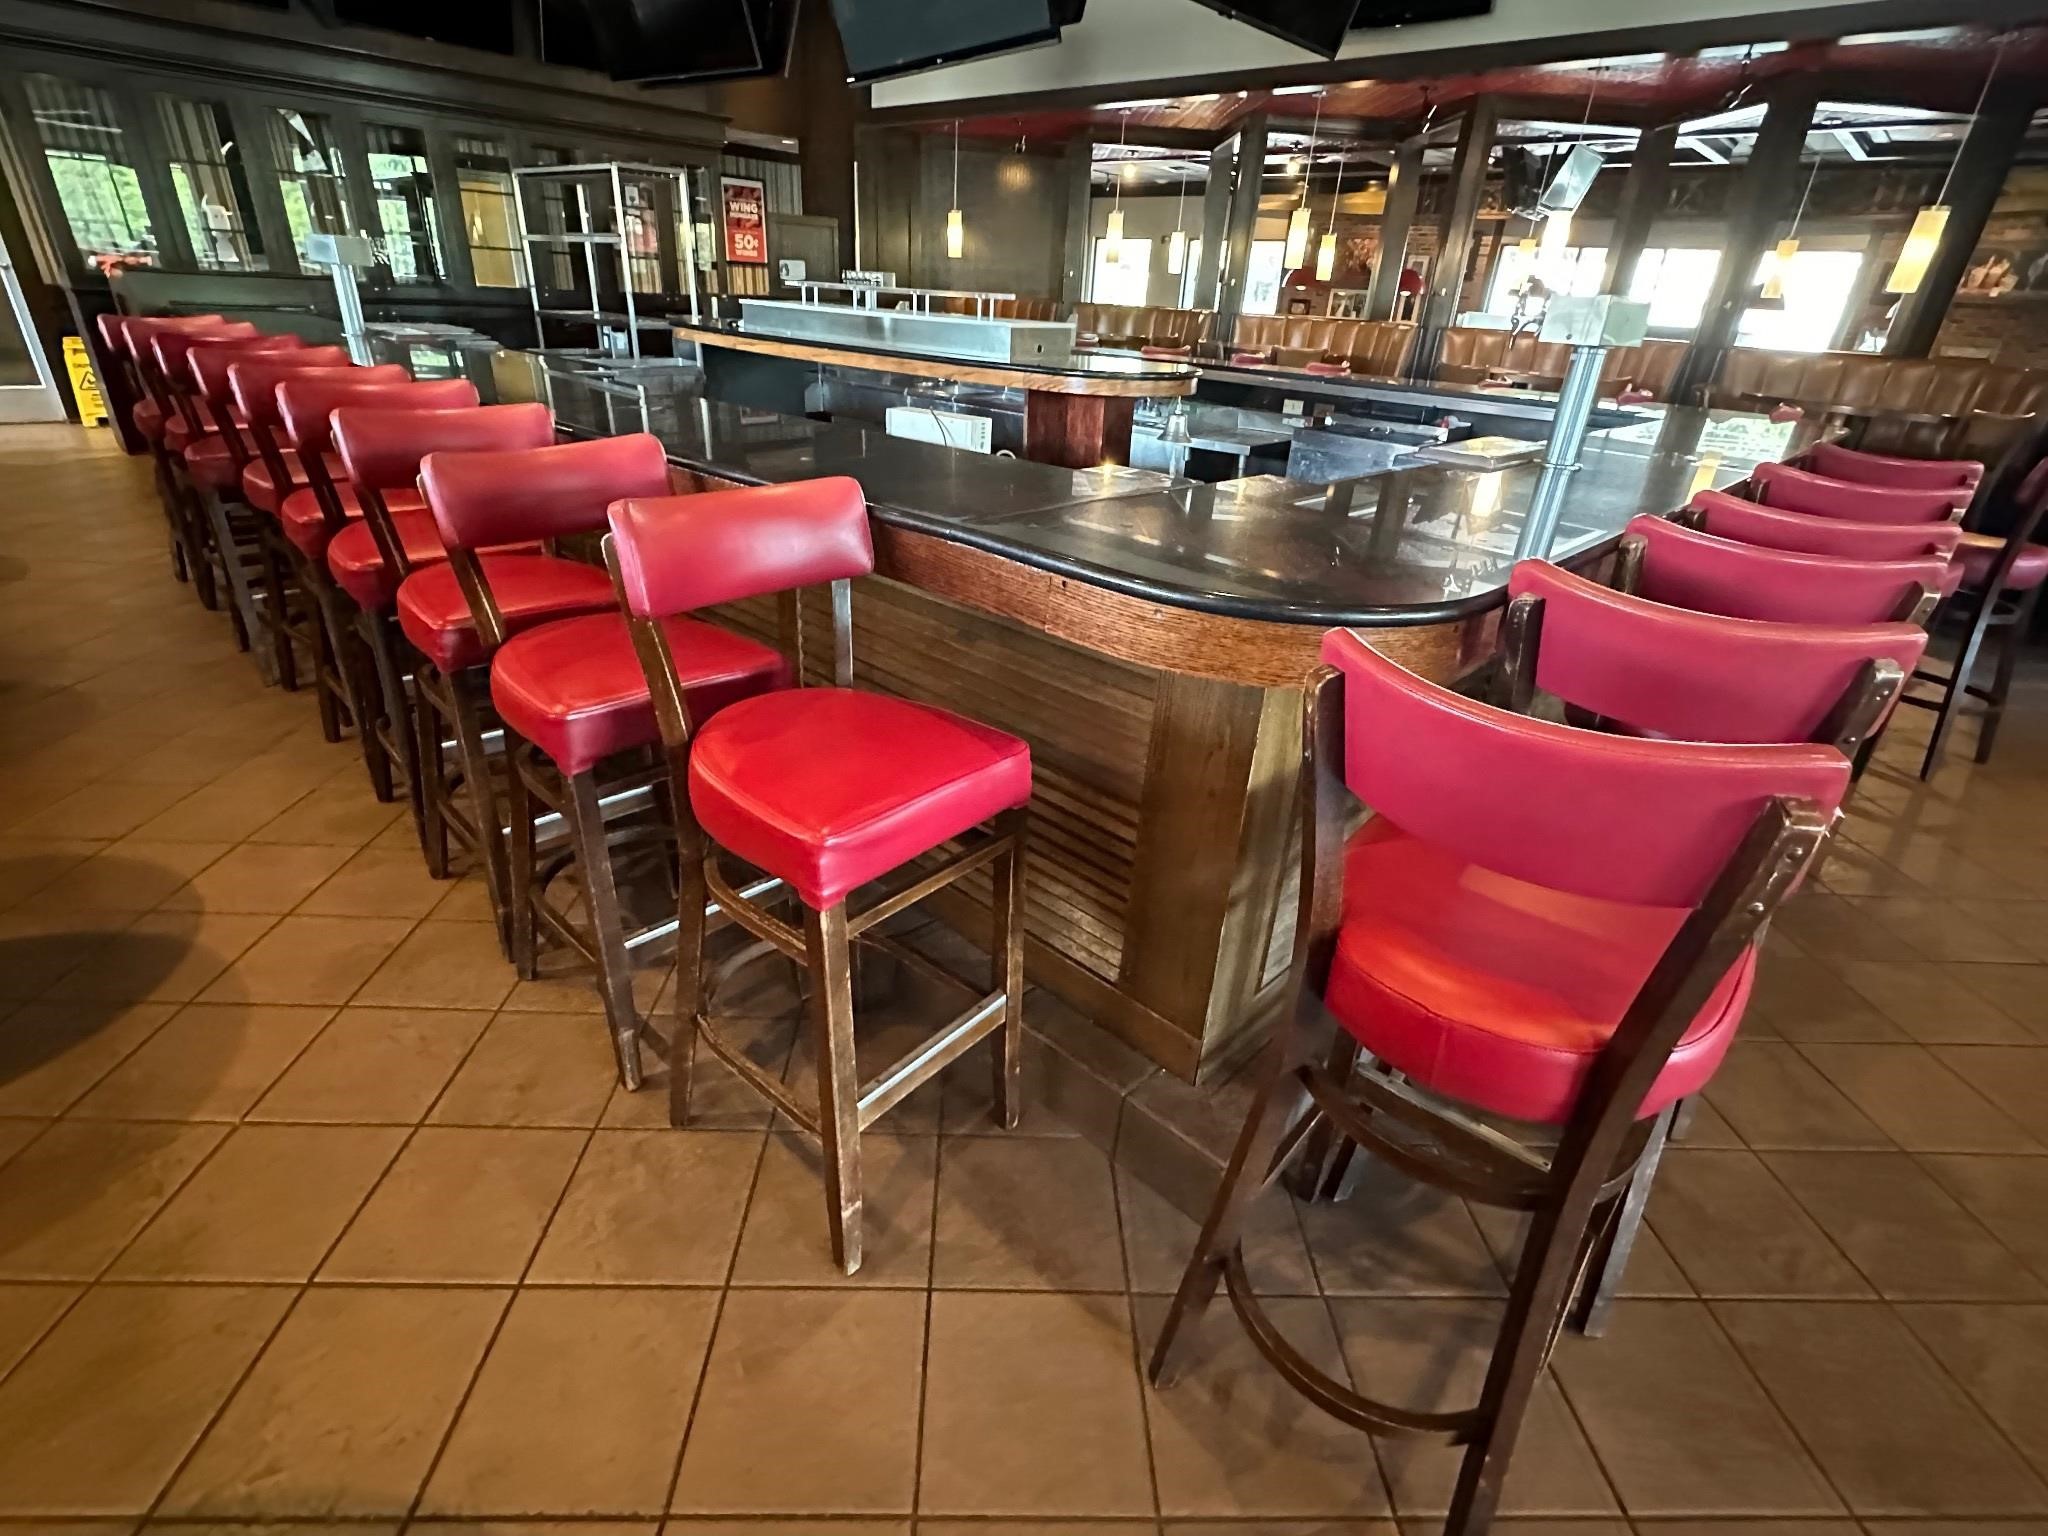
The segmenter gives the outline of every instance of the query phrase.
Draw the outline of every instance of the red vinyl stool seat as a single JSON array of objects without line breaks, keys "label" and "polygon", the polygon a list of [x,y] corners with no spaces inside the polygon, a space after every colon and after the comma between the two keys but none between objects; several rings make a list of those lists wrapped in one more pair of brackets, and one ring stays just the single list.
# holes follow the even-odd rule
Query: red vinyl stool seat
[{"label": "red vinyl stool seat", "polygon": [[[279,512],[281,499],[268,464],[258,458],[244,467],[240,481],[243,498],[252,506],[275,515]],[[306,486],[308,481],[307,469],[291,449],[281,449],[280,453],[292,482],[285,492]],[[346,479],[346,470],[338,454],[330,453],[324,457],[330,476],[338,482]]]},{"label": "red vinyl stool seat", "polygon": [[850,689],[820,687],[764,695],[726,709],[692,738],[689,777],[691,809],[715,843],[790,884],[812,908],[832,908],[860,885],[899,867],[1003,811],[1024,805],[1030,797],[1031,775],[1028,745],[1004,732],[930,706]]},{"label": "red vinyl stool seat", "polygon": [[[403,576],[389,569],[368,523],[359,519],[335,535],[326,546],[325,558],[335,583],[366,613],[389,613],[395,604]],[[395,516],[391,519],[407,561],[419,566],[446,560],[446,552],[430,514],[422,509]]]},{"label": "red vinyl stool seat", "polygon": [[189,477],[201,489],[223,493],[235,488],[241,470],[224,436],[215,434],[194,440],[183,450],[182,461]]},{"label": "red vinyl stool seat", "polygon": [[[1955,561],[1961,584],[1974,589],[1988,582],[2005,546],[2004,538],[1966,534]],[[2048,546],[2030,544],[2017,555],[2007,576],[2005,589],[2009,591],[2027,591],[2037,587],[2048,577]]]},{"label": "red vinyl stool seat", "polygon": [[[608,757],[634,748],[655,745],[660,739],[647,679],[622,616],[609,612],[546,624],[510,639],[491,659],[491,699],[503,722],[546,755],[564,775],[588,772]],[[788,685],[790,668],[778,651],[715,625],[681,617],[663,620],[663,628],[693,720],[702,722],[736,701]]]},{"label": "red vinyl stool seat", "polygon": [[[1340,1024],[1372,1054],[1429,1090],[1516,1119],[1556,1125],[1569,1118],[1594,1059],[1610,1040],[1625,1009],[1687,914],[1681,909],[1632,906],[1560,892],[1487,871],[1375,818],[1352,839],[1346,855],[1342,922],[1325,1001]],[[1712,1077],[1734,1037],[1750,992],[1754,963],[1750,952],[1724,976],[1662,1069],[1638,1113],[1646,1117],[1697,1091]]]},{"label": "red vinyl stool seat", "polygon": [[[325,517],[314,489],[309,484],[290,492],[284,499],[279,515],[286,538],[310,559],[319,560],[328,545],[329,537]],[[393,491],[384,498],[393,515],[419,514],[427,517],[428,527],[432,526],[424,499],[415,492]],[[352,486],[345,480],[338,479],[333,488],[344,515],[353,523],[360,522],[363,516],[361,504]]]},{"label": "red vinyl stool seat", "polygon": [[164,435],[166,423],[164,413],[160,405],[153,400],[145,399],[136,403],[131,410],[130,419],[138,433],[150,442],[160,442]]},{"label": "red vinyl stool seat", "polygon": [[[616,601],[607,572],[582,562],[548,555],[501,555],[484,558],[484,573],[504,619],[508,637],[551,620],[611,610]],[[469,602],[449,564],[437,563],[415,571],[399,587],[396,608],[403,634],[437,670],[445,674],[484,664],[490,655],[475,626]]]}]

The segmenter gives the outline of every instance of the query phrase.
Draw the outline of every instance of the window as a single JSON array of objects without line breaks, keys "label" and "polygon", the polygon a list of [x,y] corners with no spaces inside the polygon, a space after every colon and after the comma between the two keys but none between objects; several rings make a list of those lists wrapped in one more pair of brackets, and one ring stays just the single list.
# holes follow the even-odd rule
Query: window
[{"label": "window", "polygon": [[369,168],[386,268],[395,283],[438,282],[442,277],[441,241],[425,135],[418,129],[371,124],[366,128]]},{"label": "window", "polygon": [[1134,239],[1126,237],[1120,241],[1118,260],[1113,263],[1107,260],[1107,241],[1101,238],[1096,238],[1090,290],[1093,303],[1140,306],[1148,302],[1153,242],[1149,239]]},{"label": "window", "polygon": [[526,281],[525,257],[518,221],[510,161],[501,143],[473,137],[456,137],[454,149],[465,230],[472,259],[473,280],[481,287],[525,287]]},{"label": "window", "polygon": [[[1832,346],[1864,258],[1858,251],[1797,251],[1780,269],[1783,292],[1783,307],[1747,309],[1739,323],[1735,344],[1788,351],[1819,352]],[[1762,282],[1776,256],[1767,252],[1756,276]]]},{"label": "window", "polygon": [[[558,235],[584,232],[585,220],[578,187],[562,179],[527,179],[522,189],[529,221],[534,232]],[[529,248],[529,256],[540,263],[539,278],[544,287],[568,291],[580,285],[581,253],[565,246],[536,242]],[[533,145],[533,164],[547,168],[580,164],[575,150],[562,146]]]},{"label": "window", "polygon": [[1251,245],[1243,288],[1242,312],[1252,314],[1271,314],[1276,313],[1281,282],[1284,275],[1285,240],[1254,240]]},{"label": "window", "polygon": [[1183,271],[1179,279],[1177,305],[1182,308],[1211,307],[1198,302],[1196,288],[1201,259],[1202,241],[1199,237],[1189,239],[1185,252]]},{"label": "window", "polygon": [[327,117],[278,107],[267,113],[272,159],[278,175],[287,222],[302,269],[312,274],[326,271],[328,267],[309,258],[306,241],[311,233],[348,234],[353,226],[346,193],[344,158]]},{"label": "window", "polygon": [[52,178],[80,256],[87,262],[110,263],[121,256],[153,263],[158,247],[111,97],[102,91],[47,75],[31,74],[24,77],[25,92]]},{"label": "window", "polygon": [[224,271],[262,270],[268,267],[260,235],[247,216],[249,192],[245,166],[227,108],[222,104],[159,94],[154,100],[167,151],[167,167],[195,262],[201,270]]},{"label": "window", "polygon": [[[1517,306],[1516,290],[1531,276],[1541,279],[1551,295],[1592,296],[1602,292],[1608,250],[1604,247],[1568,247],[1554,260],[1547,259],[1541,250],[1524,250],[1518,241],[1504,244],[1494,267],[1487,300],[1489,314],[1510,315]],[[1540,313],[1540,304],[1530,308],[1530,313]]]},{"label": "window", "polygon": [[1649,324],[1653,330],[1692,331],[1698,327],[1722,257],[1717,249],[1649,248],[1643,252],[1631,282],[1629,298],[1650,303]]}]

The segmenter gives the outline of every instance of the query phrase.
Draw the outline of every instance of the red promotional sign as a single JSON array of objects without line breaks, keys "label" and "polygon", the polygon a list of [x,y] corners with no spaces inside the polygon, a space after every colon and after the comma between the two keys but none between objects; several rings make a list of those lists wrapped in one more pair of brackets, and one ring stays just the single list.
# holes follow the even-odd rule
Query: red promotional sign
[{"label": "red promotional sign", "polygon": [[768,262],[766,229],[765,185],[757,180],[727,177],[722,180],[726,258],[729,263],[763,265]]}]

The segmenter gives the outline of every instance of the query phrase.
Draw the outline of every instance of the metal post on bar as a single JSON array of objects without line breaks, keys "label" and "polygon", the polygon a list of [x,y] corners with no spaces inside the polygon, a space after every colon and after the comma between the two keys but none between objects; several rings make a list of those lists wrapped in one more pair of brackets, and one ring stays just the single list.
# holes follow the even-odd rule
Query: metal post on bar
[{"label": "metal post on bar", "polygon": [[1589,298],[1553,297],[1540,332],[1540,340],[1570,344],[1570,359],[1558,398],[1539,476],[1516,545],[1515,560],[1547,558],[1554,544],[1573,475],[1578,468],[1593,409],[1597,406],[1606,357],[1613,346],[1637,346],[1647,333],[1648,304],[1604,295]]},{"label": "metal post on bar", "polygon": [[365,236],[314,233],[307,236],[308,259],[328,265],[334,286],[338,316],[351,360],[360,367],[372,362],[356,271],[373,264],[377,256],[373,242]]}]

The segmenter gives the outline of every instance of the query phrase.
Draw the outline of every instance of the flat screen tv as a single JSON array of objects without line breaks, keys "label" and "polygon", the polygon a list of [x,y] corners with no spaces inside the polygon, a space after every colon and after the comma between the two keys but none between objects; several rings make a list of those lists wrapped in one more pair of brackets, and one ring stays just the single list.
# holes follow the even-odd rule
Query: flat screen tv
[{"label": "flat screen tv", "polygon": [[1196,0],[1210,9],[1324,58],[1335,59],[1351,26],[1357,0]]},{"label": "flat screen tv", "polygon": [[1494,0],[1359,0],[1350,23],[1354,30],[1389,27],[1486,15],[1494,9]]},{"label": "flat screen tv", "polygon": [[1540,208],[1549,213],[1570,213],[1576,210],[1587,194],[1604,163],[1604,156],[1590,147],[1582,144],[1574,147],[1566,156],[1540,199]]},{"label": "flat screen tv", "polygon": [[1086,0],[831,0],[831,7],[841,38],[851,83],[864,83],[1020,48],[1058,40],[1062,26],[1079,20]]},{"label": "flat screen tv", "polygon": [[[697,82],[783,73],[787,67],[798,0],[573,0],[567,5],[542,5],[543,44],[552,62],[582,62],[565,54],[590,54],[611,78],[624,82]],[[549,19],[563,10],[573,13],[574,26],[559,26],[563,50],[548,46]]]}]

